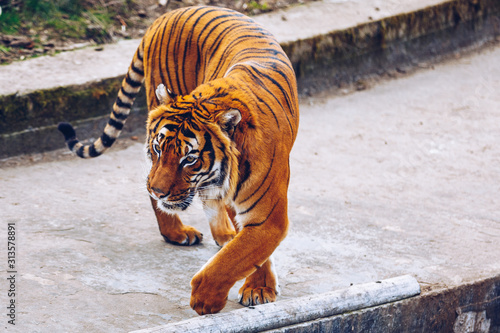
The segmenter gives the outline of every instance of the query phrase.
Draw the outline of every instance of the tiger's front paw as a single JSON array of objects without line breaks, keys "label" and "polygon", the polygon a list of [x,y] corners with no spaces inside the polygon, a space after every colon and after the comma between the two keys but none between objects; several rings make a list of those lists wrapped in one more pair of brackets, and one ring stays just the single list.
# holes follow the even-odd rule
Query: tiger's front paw
[{"label": "tiger's front paw", "polygon": [[245,306],[251,306],[255,305],[264,304],[276,301],[277,293],[275,289],[268,287],[260,287],[254,288],[244,285],[239,292],[239,303]]},{"label": "tiger's front paw", "polygon": [[182,226],[182,229],[171,230],[161,233],[165,241],[172,244],[188,246],[197,244],[201,242],[203,238],[203,234],[193,227],[189,226]]},{"label": "tiger's front paw", "polygon": [[272,260],[270,257],[265,263],[252,274],[248,276],[244,284],[239,291],[239,303],[245,306],[249,306],[274,302],[278,293],[278,287],[277,278],[272,266]]},{"label": "tiger's front paw", "polygon": [[202,271],[194,276],[191,282],[192,290],[190,305],[199,315],[210,314],[216,313],[222,310],[226,304],[229,290],[231,286],[219,286],[215,283],[210,281],[210,278],[203,276]]}]

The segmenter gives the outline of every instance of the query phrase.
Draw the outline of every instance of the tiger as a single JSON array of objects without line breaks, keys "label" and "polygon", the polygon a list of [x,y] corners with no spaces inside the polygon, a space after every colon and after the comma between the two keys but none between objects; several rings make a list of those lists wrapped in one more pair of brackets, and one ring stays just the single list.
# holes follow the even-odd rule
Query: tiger
[{"label": "tiger", "polygon": [[176,10],[163,14],[146,31],[134,55],[117,96],[107,123],[100,137],[94,143],[84,144],[77,139],[74,128],[69,123],[60,123],[58,128],[64,134],[67,147],[79,157],[90,158],[101,155],[118,138],[141,86],[145,85],[148,113],[145,150],[149,170],[146,185],[161,234],[166,242],[188,246],[200,243],[204,237],[198,230],[181,222],[178,213],[189,208],[195,195],[199,195],[214,240],[221,249],[192,277],[190,305],[199,315],[217,313],[225,307],[230,289],[238,280],[246,279],[238,294],[238,302],[245,306],[275,302],[279,291],[278,280],[272,255],[288,232],[288,188],[290,177],[289,156],[296,137],[299,123],[299,109],[296,77],[291,62],[274,36],[252,19],[234,10],[208,6],[196,6]]}]

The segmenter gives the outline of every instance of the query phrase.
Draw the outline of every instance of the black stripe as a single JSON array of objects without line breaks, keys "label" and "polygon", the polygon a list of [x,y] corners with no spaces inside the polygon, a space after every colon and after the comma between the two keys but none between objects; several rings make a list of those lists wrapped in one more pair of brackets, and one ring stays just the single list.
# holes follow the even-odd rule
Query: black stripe
[{"label": "black stripe", "polygon": [[[259,35],[240,35],[228,44],[225,48],[223,53],[220,58],[222,61],[222,59],[226,59],[233,50],[234,47],[240,47],[241,39],[246,39],[248,38],[253,40],[260,39],[266,39],[266,40],[270,37]],[[218,77],[219,77],[219,73],[223,66],[219,66],[222,64],[221,63],[220,61],[216,69],[212,73],[210,80],[212,80]],[[209,57],[212,58],[214,54],[220,43],[216,46],[216,49],[211,53],[213,54]]]},{"label": "black stripe", "polygon": [[77,156],[84,158],[84,146],[81,146],[77,151],[77,153],[76,151]]},{"label": "black stripe", "polygon": [[[271,81],[274,85],[278,87],[278,88],[284,96],[287,104],[288,110],[292,109],[289,98],[286,92],[283,88],[278,82],[268,75],[265,74],[258,70],[254,67],[250,67],[251,70],[255,71],[255,72]],[[267,88],[268,85],[264,85],[265,88],[280,106],[283,110],[285,108],[284,107],[276,96],[268,89]],[[285,111],[285,118],[286,118],[289,125],[292,136],[293,138],[295,132],[289,118],[287,113]]]},{"label": "black stripe", "polygon": [[181,132],[185,137],[190,138],[196,139],[196,135],[188,128],[186,127],[182,127],[181,130]]},{"label": "black stripe", "polygon": [[[201,103],[200,105],[199,103],[199,109],[195,109],[193,110],[196,115],[201,118],[208,120],[211,115],[210,111],[209,110],[204,104],[205,103]],[[209,104],[211,104],[207,101],[204,102]],[[201,112],[202,111],[204,112]]]},{"label": "black stripe", "polygon": [[[143,62],[143,57],[140,53],[140,52],[139,48],[136,53],[137,58],[142,62]],[[141,44],[140,47],[141,48],[142,48],[143,53],[144,51],[144,39],[143,39]]]},{"label": "black stripe", "polygon": [[131,67],[132,71],[139,75],[141,75],[143,78],[144,74],[144,71],[136,67],[135,66],[132,62]]},{"label": "black stripe", "polygon": [[[205,72],[200,70],[202,56],[201,55],[200,50],[204,50],[204,44],[206,40],[205,38],[202,45],[200,42],[200,40],[203,34],[215,20],[216,20],[220,17],[217,17],[212,19],[207,23],[206,23],[204,27],[198,35],[198,37],[195,45],[197,45],[197,60],[195,68],[195,72],[197,75],[197,84],[202,81],[199,77],[204,77],[205,73],[203,73]],[[213,11],[214,10],[209,10],[204,13],[194,24],[198,24],[198,20],[206,14],[207,14]],[[216,28],[214,27],[207,33],[207,37],[212,35],[212,31]],[[219,10],[221,9],[223,8],[219,8]]]},{"label": "black stripe", "polygon": [[133,100],[136,98],[137,94],[137,93],[133,92],[135,93],[130,93],[126,91],[125,90],[123,86],[122,86],[120,90],[122,94],[129,98]]},{"label": "black stripe", "polygon": [[215,162],[215,153],[213,145],[211,140],[211,136],[207,131],[204,136],[205,142],[205,144],[203,148],[200,152],[200,157],[204,152],[208,152],[209,154],[210,165],[208,169],[209,170],[211,170],[212,169]]},{"label": "black stripe", "polygon": [[[165,67],[167,67],[166,61],[168,57],[163,57],[162,53],[163,47],[163,39],[165,34],[166,28],[167,23],[168,25],[168,19],[166,22],[161,24],[165,24],[161,32],[160,45],[158,64],[159,67],[158,72],[160,73],[160,77],[161,83],[166,83],[165,79],[164,74],[168,68],[165,71],[163,68],[163,60],[165,60]],[[156,41],[157,43],[158,39],[156,36]],[[155,45],[155,53],[156,51],[156,43]],[[156,101],[156,97],[152,99]],[[168,87],[171,87],[170,83]],[[154,86],[153,84],[153,88],[157,88]],[[159,26],[157,29],[159,30]],[[153,76],[152,74],[151,79]],[[168,44],[167,47],[168,49]],[[151,105],[150,108],[151,110]]]},{"label": "black stripe", "polygon": [[126,114],[118,113],[113,110],[112,113],[114,117],[120,120],[126,120],[128,116],[128,114]]},{"label": "black stripe", "polygon": [[[237,22],[225,28],[219,35],[209,48],[212,53],[206,55],[207,61],[210,62],[218,50],[221,44],[225,39],[226,35],[231,32],[235,32],[238,28],[239,29],[243,27]],[[226,60],[228,57],[228,55],[232,50],[234,42],[233,40],[232,42],[225,46],[224,51],[221,56],[216,59],[218,62],[217,67],[213,70],[209,79],[210,81],[213,80],[219,76],[219,73],[223,66],[223,65],[227,63]]]},{"label": "black stripe", "polygon": [[249,224],[245,225],[244,228],[249,227],[255,227],[260,226],[266,222],[269,218],[273,212],[277,205],[281,199],[278,199],[269,213],[266,217],[265,219],[260,222]]},{"label": "black stripe", "polygon": [[259,186],[255,189],[253,193],[251,194],[246,198],[240,202],[238,203],[241,204],[248,200],[259,191],[263,184],[265,182],[269,175],[272,168],[274,161],[276,148],[273,152],[273,157],[271,158],[270,165],[267,172]]},{"label": "black stripe", "polygon": [[168,124],[163,127],[165,128],[169,131],[177,131],[177,125],[175,124]]},{"label": "black stripe", "polygon": [[[280,63],[288,68],[288,69],[293,70],[292,66],[290,64],[286,55],[282,50],[273,48],[246,48],[248,49],[243,49],[234,56],[238,59],[238,62],[242,62],[244,60],[251,58],[257,58],[269,60],[274,60],[274,62]],[[261,56],[257,56],[256,54],[261,54]],[[270,54],[274,55],[271,58]]]},{"label": "black stripe", "polygon": [[120,98],[121,97],[117,97],[115,102],[117,106],[121,108],[125,108],[130,109],[132,106],[132,104],[123,102]]},{"label": "black stripe", "polygon": [[101,153],[97,151],[96,152],[95,146],[93,143],[91,146],[90,144],[89,151],[89,156],[92,157],[96,157],[100,155],[101,155]]},{"label": "black stripe", "polygon": [[[175,62],[176,62],[175,67],[175,77],[177,84],[177,88],[183,96],[185,91],[181,86],[181,81],[185,84],[183,69],[185,65],[185,63],[177,61],[180,59],[180,53],[179,49],[181,48],[181,41],[184,39],[180,37],[184,35],[183,32],[187,22],[197,11],[202,8],[198,8],[194,13],[190,13],[188,17],[184,19],[184,23],[180,26],[179,31],[176,31],[176,37],[174,46]],[[182,80],[180,79],[182,75]]]},{"label": "black stripe", "polygon": [[[238,65],[240,66],[234,66],[241,68],[241,70],[245,71],[248,75],[250,75],[253,82],[256,83],[256,86],[261,87],[269,94],[266,95],[276,98],[272,93],[266,86],[259,76],[249,70],[251,69],[246,66],[242,65]],[[262,94],[256,93],[254,92],[251,85],[247,85],[248,89],[252,92],[252,95],[257,97],[259,104],[264,105],[266,106],[269,111],[273,116],[279,129],[280,127],[279,121],[272,107],[265,101],[259,96]],[[260,111],[264,113],[262,110]]]},{"label": "black stripe", "polygon": [[[262,94],[254,92],[253,89],[255,87],[249,86],[248,85],[248,89],[252,92],[253,96],[256,96],[259,103],[257,104],[266,106],[267,110],[272,114],[276,122],[278,130],[280,129],[280,125],[276,115],[272,108],[267,101],[266,101],[261,97],[259,96]],[[261,113],[266,114],[266,112],[259,107],[260,108],[257,108]]]},{"label": "black stripe", "polygon": [[[204,177],[208,175],[208,172],[198,172],[198,170],[196,176],[195,174],[195,178],[193,182],[193,183],[197,183],[198,182]],[[201,165],[200,168],[197,169],[201,169]]]},{"label": "black stripe", "polygon": [[[160,28],[164,23],[167,18],[167,16],[162,17],[162,22],[157,25],[149,43],[146,54],[148,59],[156,59],[157,57],[156,53],[158,48],[157,47],[158,39],[156,38],[159,32],[161,31]],[[153,105],[156,105],[157,100],[154,95],[154,89],[151,89],[148,93],[153,92],[153,95],[150,99],[148,94],[149,105],[148,103],[148,108],[150,111],[153,107]],[[154,80],[154,75],[150,75],[149,77],[150,81],[150,86],[152,87],[156,87]],[[151,54],[151,50],[153,46],[154,44],[153,53],[154,54]],[[161,63],[160,65],[160,74],[162,74],[163,70],[161,70]],[[161,47],[160,50],[161,52]]]},{"label": "black stripe", "polygon": [[[209,176],[208,177],[209,180],[212,177],[214,172],[210,170],[212,170],[212,169],[215,163],[215,154],[213,145],[211,141],[211,137],[209,133],[207,131],[204,136],[205,141],[205,145],[204,146],[201,150],[199,156],[204,156],[206,152],[208,155],[207,159],[210,163],[210,165],[205,169],[208,170],[204,175],[211,171]],[[205,184],[200,184],[201,187]]]},{"label": "black stripe", "polygon": [[249,208],[242,212],[237,213],[241,215],[242,215],[247,213],[253,209],[267,193],[269,190],[273,182],[272,179],[269,183],[269,185],[265,191],[262,194]]},{"label": "black stripe", "polygon": [[125,78],[127,84],[134,88],[137,88],[141,86],[142,84],[142,82],[139,82],[134,80],[127,74]]},{"label": "black stripe", "polygon": [[69,149],[69,150],[73,150],[74,146],[79,142],[76,138],[72,139],[71,139],[66,142]]},{"label": "black stripe", "polygon": [[[288,108],[291,112],[293,115],[293,109],[291,105],[290,97],[288,95],[287,90],[284,89],[281,84],[278,83],[274,78],[269,75],[262,73],[262,75],[271,81],[274,85],[278,87],[282,93],[282,94],[285,98]],[[276,63],[272,63],[270,67],[272,67],[269,69],[273,71],[273,72],[281,75],[287,83],[289,88],[288,91],[292,91],[287,77],[282,71],[277,69]]]},{"label": "black stripe", "polygon": [[[205,50],[205,44],[209,38],[212,34],[208,34],[204,40],[201,46],[201,49],[204,50],[205,68],[209,65],[208,64],[212,61],[213,55],[213,51],[210,56],[208,53],[215,46],[217,49],[219,44],[220,46],[220,39],[225,37],[231,30],[232,29],[237,29],[239,25],[236,23],[232,23],[221,31],[217,33],[218,37],[214,40],[210,40],[210,45]],[[214,60],[218,61],[218,65],[220,65],[220,63],[224,57],[218,57],[220,58]],[[217,26],[225,23],[229,21],[230,20],[225,20],[217,25]],[[212,80],[212,78],[210,78],[206,81],[208,81]],[[217,44],[215,43],[219,40]],[[224,53],[223,56],[225,55]]]},{"label": "black stripe", "polygon": [[[220,44],[224,38],[232,29],[236,29],[241,26],[241,22],[234,22],[234,19],[233,15],[223,15],[217,17],[213,19],[208,23],[204,29],[205,31],[210,24],[216,20],[224,20],[216,24],[207,34],[201,45],[201,50],[206,50],[204,51],[205,65],[205,69],[208,63],[212,60],[214,52],[217,50]],[[217,32],[218,37],[214,40],[211,40],[209,47],[205,48],[205,44],[210,37],[214,36],[214,32],[219,26],[224,25],[229,22],[233,22],[234,23],[229,23],[230,25],[225,27],[222,31]],[[222,57],[219,59],[215,59],[219,61],[219,66],[221,62],[227,63],[225,62],[226,57]],[[208,52],[214,48],[215,45],[215,49],[209,57]],[[199,38],[197,43],[199,44]],[[199,35],[201,36],[203,32]]]},{"label": "black stripe", "polygon": [[215,171],[213,171],[207,176],[208,180],[200,184],[199,187],[206,187],[211,185],[217,182],[217,179],[209,180],[215,175]]},{"label": "black stripe", "polygon": [[240,170],[240,175],[235,194],[234,195],[233,200],[236,200],[236,198],[244,182],[249,179],[251,172],[251,168],[250,163],[248,160],[244,160],[246,161],[242,164],[242,168]]},{"label": "black stripe", "polygon": [[[174,79],[173,77],[175,73],[175,78],[178,83],[177,72],[179,68],[182,64],[178,64],[178,54],[177,41],[182,38],[178,34],[178,27],[179,22],[187,10],[184,10],[177,15],[174,20],[170,29],[168,37],[167,46],[166,58],[173,60],[168,67],[168,77],[170,88],[176,93],[183,95],[185,94],[181,89],[181,88],[178,84],[175,88],[173,84]],[[175,56],[170,59],[169,55],[174,54]],[[174,48],[170,51],[171,46]]]},{"label": "black stripe", "polygon": [[222,186],[227,176],[228,164],[228,159],[225,155],[221,162],[221,170],[219,175],[218,180],[215,184],[218,186]]},{"label": "black stripe", "polygon": [[100,137],[103,145],[108,148],[111,147],[114,142],[115,142],[116,138],[113,138],[106,134],[107,133],[102,133]]},{"label": "black stripe", "polygon": [[208,35],[207,33],[207,38],[203,41],[202,48],[203,50],[204,48],[205,42],[207,41],[208,37],[212,35],[212,31],[220,25],[229,22],[235,22],[228,26],[218,33],[218,37],[213,41],[211,43],[211,50],[214,46],[218,47],[227,34],[228,33],[233,31],[233,29],[239,28],[242,30],[252,30],[248,28],[252,25],[249,25],[256,22],[252,21],[249,17],[247,20],[233,20],[229,19],[225,20],[212,29]]},{"label": "black stripe", "polygon": [[[163,117],[162,117],[158,119],[154,125],[155,126],[149,126],[154,128],[151,130],[150,131],[150,135],[154,133],[156,133],[157,130],[160,123],[163,119]],[[152,125],[154,124],[152,124],[150,124]]]},{"label": "black stripe", "polygon": [[[238,62],[243,62],[248,59],[252,60],[259,59],[265,60],[265,64],[270,64],[270,66],[266,66],[264,67],[271,70],[275,73],[281,76],[287,85],[290,95],[289,97],[286,90],[282,90],[285,97],[290,108],[290,111],[293,116],[295,116],[294,108],[290,106],[290,99],[296,100],[295,94],[295,90],[289,79],[294,77],[293,69],[290,67],[289,63],[277,57],[270,57],[266,55],[266,52],[261,52],[264,54],[261,56],[256,56],[252,54],[246,56],[240,57],[240,53],[246,54],[248,50],[244,51],[240,52],[234,57],[238,57]],[[249,49],[258,53],[263,50],[255,49]],[[284,71],[289,70],[288,75]],[[259,62],[258,65],[265,65]],[[275,60],[272,62],[268,61],[270,60]],[[277,69],[279,65],[281,69]],[[238,67],[236,65],[233,69]],[[267,50],[273,50],[271,49],[264,49]],[[281,52],[280,54],[284,56]],[[285,66],[285,68],[282,67]]]},{"label": "black stripe", "polygon": [[[201,49],[204,49],[205,44],[209,36],[213,36],[213,31],[221,25],[232,20],[228,19],[223,21],[216,24],[207,34],[201,45]],[[228,17],[233,17],[233,15],[221,15],[223,16],[218,16],[210,20],[206,25],[203,30],[206,31],[208,28],[214,21]],[[229,29],[230,29],[235,26],[234,25],[233,23],[232,25],[223,29],[218,35],[219,37],[215,40],[217,41],[220,37],[222,35]],[[201,33],[200,35],[197,42],[198,46],[199,44],[200,39],[201,37]]]},{"label": "black stripe", "polygon": [[[206,8],[201,7],[196,10],[192,13],[190,15],[184,22],[181,28],[179,35],[181,36],[185,36],[184,30],[186,25],[191,18],[198,14],[198,11],[203,9],[205,12],[199,15],[193,24],[190,24],[189,29],[190,33],[188,34],[187,38],[183,38],[184,44],[184,51],[183,55],[181,71],[182,75],[183,91],[187,92],[193,89],[194,87],[187,87],[187,81],[185,77],[186,73],[186,68],[188,68],[188,64],[186,62],[186,58],[188,51],[189,47],[191,44],[192,36],[196,28],[196,26],[202,17],[213,11],[217,9],[212,9],[207,11]],[[190,60],[189,68],[194,64],[190,63],[195,60]],[[180,37],[178,41],[180,48]]]}]

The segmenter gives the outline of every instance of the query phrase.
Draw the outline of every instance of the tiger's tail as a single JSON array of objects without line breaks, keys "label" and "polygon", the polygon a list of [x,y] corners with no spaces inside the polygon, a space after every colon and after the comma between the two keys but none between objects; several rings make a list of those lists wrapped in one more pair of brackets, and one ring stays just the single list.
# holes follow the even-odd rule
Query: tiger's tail
[{"label": "tiger's tail", "polygon": [[82,144],[76,137],[75,129],[68,123],[63,122],[58,124],[58,130],[63,133],[68,148],[81,158],[87,158],[96,157],[100,155],[108,148],[112,145],[119,136],[129,114],[133,103],[142,85],[144,78],[143,55],[144,55],[142,42],[134,55],[130,66],[119,91],[108,121],[100,138],[93,143],[86,145]]}]

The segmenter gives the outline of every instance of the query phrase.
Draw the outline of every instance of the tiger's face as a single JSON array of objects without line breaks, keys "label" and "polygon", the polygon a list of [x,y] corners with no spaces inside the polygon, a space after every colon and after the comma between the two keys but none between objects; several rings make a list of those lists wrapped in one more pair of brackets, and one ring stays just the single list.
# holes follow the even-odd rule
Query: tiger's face
[{"label": "tiger's face", "polygon": [[150,165],[150,170],[147,179],[147,189],[151,197],[157,201],[157,208],[169,213],[187,209],[190,205],[196,193],[206,200],[223,200],[231,193],[237,180],[238,166],[238,153],[231,140],[230,135],[241,118],[241,114],[236,110],[230,110],[222,111],[208,117],[196,106],[186,104],[185,100],[177,99],[182,103],[170,103],[161,105],[150,113],[148,121],[148,137],[146,145],[147,159]]}]

